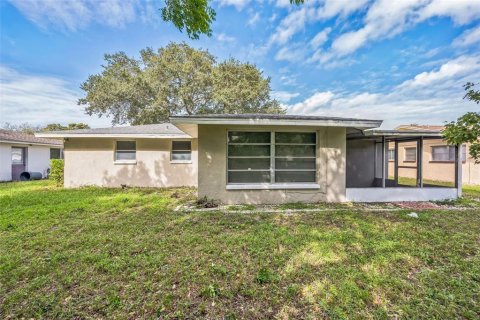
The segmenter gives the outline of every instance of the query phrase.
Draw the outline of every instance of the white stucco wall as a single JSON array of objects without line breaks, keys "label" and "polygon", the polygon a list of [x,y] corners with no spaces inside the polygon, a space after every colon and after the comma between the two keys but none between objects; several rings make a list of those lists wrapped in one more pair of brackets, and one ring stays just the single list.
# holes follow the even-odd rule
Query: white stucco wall
[{"label": "white stucco wall", "polygon": [[[197,139],[192,139],[192,163],[172,163],[170,159],[171,139],[135,139],[137,143],[136,164],[115,164],[114,159],[114,152],[115,140],[108,138],[69,138],[64,145],[65,172],[64,181],[65,187],[78,187],[88,185],[92,185],[112,187],[119,187],[123,185],[145,187],[166,187],[197,186]],[[186,139],[174,139],[176,141]]]},{"label": "white stucco wall", "polygon": [[7,143],[0,143],[0,181],[11,181],[12,177],[11,164],[11,147],[23,147],[27,148],[27,152],[26,171],[35,172],[40,172],[45,179],[47,172],[50,166],[50,146],[34,145],[21,144]]},{"label": "white stucco wall", "polygon": [[7,144],[1,143],[0,144],[0,181],[10,181],[12,177],[11,168],[11,146]]},{"label": "white stucco wall", "polygon": [[[199,125],[198,132],[199,145],[198,192],[200,197],[205,196],[229,204],[243,203],[262,204],[273,204],[293,202],[312,202],[325,201],[336,202],[345,201],[346,132],[345,128],[323,127],[268,126],[233,126],[211,125]],[[226,175],[226,162],[227,131],[241,129],[288,131],[316,131],[318,136],[317,149],[317,182],[320,189],[296,189],[244,190],[227,190]]]}]

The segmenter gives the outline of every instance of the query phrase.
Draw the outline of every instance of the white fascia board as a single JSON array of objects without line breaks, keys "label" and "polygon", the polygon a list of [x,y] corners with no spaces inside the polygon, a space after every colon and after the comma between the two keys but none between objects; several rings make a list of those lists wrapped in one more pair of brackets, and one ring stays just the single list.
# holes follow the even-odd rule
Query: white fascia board
[{"label": "white fascia board", "polygon": [[294,120],[272,119],[222,119],[200,118],[194,118],[190,119],[186,118],[171,118],[170,121],[175,124],[189,124],[234,125],[259,125],[298,126],[311,126],[334,127],[347,127],[362,128],[366,129],[371,128],[376,128],[380,126],[383,120]]},{"label": "white fascia board", "polygon": [[52,147],[63,148],[63,145],[53,144],[44,143],[28,142],[18,141],[4,140],[0,140],[0,143],[2,143],[16,145],[28,145],[45,146]]},{"label": "white fascia board", "polygon": [[400,131],[382,130],[365,130],[364,132],[365,136],[389,136],[410,137],[415,137],[419,136],[430,137],[440,137],[442,136],[441,132],[434,132],[416,131],[418,132],[412,131],[406,131],[398,132]]},{"label": "white fascia board", "polygon": [[46,138],[141,138],[164,139],[191,139],[192,137],[188,135],[184,134],[67,134],[69,133],[61,134],[54,134],[43,133],[34,135],[37,137]]}]

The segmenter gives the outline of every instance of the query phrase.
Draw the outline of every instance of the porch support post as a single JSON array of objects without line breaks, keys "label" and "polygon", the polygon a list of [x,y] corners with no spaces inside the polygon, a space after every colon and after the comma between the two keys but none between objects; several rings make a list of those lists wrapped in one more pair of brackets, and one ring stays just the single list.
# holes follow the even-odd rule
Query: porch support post
[{"label": "porch support post", "polygon": [[395,153],[394,170],[394,185],[397,186],[398,186],[398,174],[399,156],[398,147],[399,145],[398,140],[395,140]]},{"label": "porch support post", "polygon": [[461,145],[459,148],[459,145],[455,145],[455,187],[457,190],[457,196],[460,197],[462,196],[462,161],[461,156],[462,150]]},{"label": "porch support post", "polygon": [[423,143],[423,136],[417,140],[417,187],[422,188],[423,188]]},{"label": "porch support post", "polygon": [[387,150],[385,142],[385,136],[382,136],[382,155],[381,159],[382,163],[382,188],[385,188],[386,186],[386,156],[385,156],[387,151],[385,150]]}]

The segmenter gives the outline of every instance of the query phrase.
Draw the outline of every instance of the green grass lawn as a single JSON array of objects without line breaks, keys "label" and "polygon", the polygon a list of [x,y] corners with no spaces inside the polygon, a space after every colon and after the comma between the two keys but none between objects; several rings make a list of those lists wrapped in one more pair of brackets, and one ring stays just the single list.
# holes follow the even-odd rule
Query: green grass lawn
[{"label": "green grass lawn", "polygon": [[[242,213],[232,210],[227,213],[217,211],[181,213],[173,210],[182,202],[193,197],[193,189],[137,189],[119,190],[95,188],[68,190],[57,188],[47,181],[0,184],[0,319],[17,318],[113,318],[126,319],[149,318],[279,319],[408,318],[478,319],[480,315],[480,208],[457,211],[418,211],[419,219],[406,217],[410,211],[370,212],[345,208],[332,211],[286,214]],[[478,201],[480,189],[472,187],[465,192],[470,201]]]}]

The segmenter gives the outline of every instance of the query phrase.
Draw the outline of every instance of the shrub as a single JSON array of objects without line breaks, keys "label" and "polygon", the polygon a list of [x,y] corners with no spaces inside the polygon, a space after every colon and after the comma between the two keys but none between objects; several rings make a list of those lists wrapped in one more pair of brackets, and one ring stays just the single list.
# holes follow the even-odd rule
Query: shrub
[{"label": "shrub", "polygon": [[64,179],[64,160],[62,159],[51,159],[50,162],[50,174],[49,178],[56,182],[58,186],[59,185],[63,185]]},{"label": "shrub", "polygon": [[196,202],[197,207],[200,208],[214,208],[218,207],[218,202],[212,199],[210,199],[205,196],[203,198],[199,198]]}]

